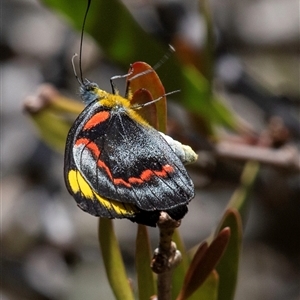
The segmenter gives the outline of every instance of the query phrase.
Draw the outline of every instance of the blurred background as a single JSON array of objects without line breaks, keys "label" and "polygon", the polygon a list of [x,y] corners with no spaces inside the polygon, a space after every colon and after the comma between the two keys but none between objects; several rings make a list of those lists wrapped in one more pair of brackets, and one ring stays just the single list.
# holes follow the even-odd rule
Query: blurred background
[{"label": "blurred background", "polygon": [[[205,61],[197,60],[197,68],[211,81],[214,92],[233,113],[246,129],[236,133],[220,127],[215,134],[216,142],[203,133],[201,119],[193,116],[184,108],[186,104],[169,101],[169,132],[180,139],[180,132],[184,133],[184,142],[192,145],[199,154],[199,162],[189,170],[196,186],[196,196],[189,206],[189,214],[184,218],[180,230],[187,247],[191,247],[208,236],[215,228],[228,202],[238,185],[243,163],[249,154],[251,158],[257,154],[252,148],[239,148],[240,145],[249,146],[257,145],[264,149],[279,149],[280,156],[268,159],[258,152],[257,157],[263,161],[252,195],[243,246],[236,300],[300,300],[300,211],[299,142],[300,138],[299,113],[300,100],[299,73],[299,2],[295,0],[238,0],[210,0],[209,5],[214,41],[211,51],[212,67],[208,70],[205,66]],[[72,70],[71,57],[79,48],[80,36],[62,16],[35,0],[1,0],[1,71],[1,220],[1,300],[113,299],[104,271],[97,238],[97,219],[81,211],[67,192],[63,180],[63,154],[53,150],[39,138],[38,132],[23,108],[24,101],[44,83],[52,83],[62,94],[79,100],[78,85]],[[182,55],[179,59],[193,63],[193,55],[204,53],[207,39],[207,22],[197,1],[140,1],[124,0],[124,3],[144,30],[165,45],[171,42]],[[102,89],[110,91],[109,79],[114,75],[127,73],[125,69],[108,58],[90,37],[85,34],[83,58],[84,75],[96,81]],[[129,275],[134,280],[134,249],[136,225],[127,220],[116,220],[115,225]],[[157,229],[150,229],[153,247],[158,243]],[[158,72],[162,79],[177,74],[168,74],[167,62],[163,73]],[[121,91],[124,83],[117,81]]]}]

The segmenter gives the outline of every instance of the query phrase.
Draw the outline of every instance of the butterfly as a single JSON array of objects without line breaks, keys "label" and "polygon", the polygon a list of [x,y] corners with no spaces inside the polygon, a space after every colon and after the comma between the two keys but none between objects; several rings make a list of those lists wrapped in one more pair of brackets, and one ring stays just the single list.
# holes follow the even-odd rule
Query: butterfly
[{"label": "butterfly", "polygon": [[194,185],[175,149],[169,139],[150,125],[138,112],[143,105],[131,104],[135,94],[130,93],[130,82],[128,80],[127,97],[123,97],[116,91],[109,93],[100,89],[96,83],[84,79],[80,84],[80,93],[83,100],[87,105],[75,121],[68,134],[65,151],[64,168],[64,176],[67,189],[74,198],[81,209],[92,215],[109,218],[127,218],[134,222],[151,226],[156,226],[161,211],[165,211],[174,219],[179,220],[187,213],[187,205],[194,196]]}]

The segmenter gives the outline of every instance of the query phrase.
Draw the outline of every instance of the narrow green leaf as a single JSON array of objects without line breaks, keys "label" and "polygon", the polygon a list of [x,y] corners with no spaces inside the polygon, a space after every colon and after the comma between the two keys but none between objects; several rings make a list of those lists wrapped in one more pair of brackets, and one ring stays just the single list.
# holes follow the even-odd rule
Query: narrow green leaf
[{"label": "narrow green leaf", "polygon": [[236,189],[229,202],[227,208],[234,208],[238,210],[242,218],[243,226],[245,226],[250,204],[249,197],[253,189],[254,184],[260,169],[260,163],[253,161],[248,161],[245,165],[242,175],[241,174],[240,186]]},{"label": "narrow green leaf", "polygon": [[239,212],[235,209],[227,209],[222,220],[220,223],[219,228],[217,232],[220,232],[224,227],[229,227],[231,231],[230,239],[227,247],[219,263],[216,268],[219,275],[219,279],[218,300],[233,300],[237,281],[239,262],[242,240],[242,221]]},{"label": "narrow green leaf", "polygon": [[150,267],[152,256],[150,242],[147,227],[139,224],[138,227],[136,241],[136,253],[135,257],[136,265],[136,269],[138,285],[138,291],[139,299],[150,299],[150,297],[156,294],[156,284],[154,279],[154,275]]},{"label": "narrow green leaf", "polygon": [[213,270],[202,285],[201,286],[195,293],[188,298],[190,300],[217,300],[218,298],[218,290],[219,278],[218,273],[214,270]]},{"label": "narrow green leaf", "polygon": [[212,15],[213,14],[210,6],[211,4],[209,0],[199,0],[199,7],[200,11],[199,17],[200,19],[200,15],[204,19],[206,27],[206,38],[204,50],[203,67],[203,72],[208,81],[210,86],[210,90],[212,91],[213,82],[214,74],[215,67],[214,66],[215,43],[215,26]]},{"label": "narrow green leaf", "polygon": [[184,98],[183,102],[185,106],[190,110],[201,115],[209,124],[213,125],[217,124],[221,125],[225,125],[231,128],[237,128],[237,122],[235,118],[227,107],[215,97],[212,97],[211,94],[209,83],[203,76],[195,67],[191,66],[183,66],[182,69],[183,74],[182,91]]},{"label": "narrow green leaf", "polygon": [[[218,272],[223,271],[220,274],[220,289],[226,290],[229,296],[234,297],[238,268],[239,257],[241,248],[242,230],[242,219],[245,222],[248,210],[249,202],[249,196],[252,190],[256,178],[259,171],[259,164],[256,162],[248,162],[245,167],[241,177],[241,185],[234,193],[228,205],[217,231],[207,239],[208,242],[212,241],[222,228],[229,226],[232,232],[229,244],[221,260],[217,267]],[[226,297],[219,296],[223,300],[227,299]],[[189,253],[195,253],[194,249]],[[227,298],[232,299],[234,298]]]},{"label": "narrow green leaf", "polygon": [[38,89],[35,95],[28,96],[25,100],[23,106],[24,111],[29,115],[36,126],[42,139],[50,146],[54,149],[60,152],[64,151],[67,134],[73,122],[78,115],[84,108],[83,104],[68,98],[62,96],[55,88],[50,85],[41,85]]},{"label": "narrow green leaf", "polygon": [[191,296],[195,290],[191,285],[193,286],[193,277],[196,277],[195,272],[200,271],[199,268],[199,264],[203,258],[208,248],[208,243],[204,242],[199,245],[199,246],[189,266],[188,270],[184,273],[185,275],[182,287],[179,293],[178,294],[177,300],[184,300]]},{"label": "narrow green leaf", "polygon": [[106,218],[99,218],[99,240],[107,276],[109,282],[113,292],[117,300],[133,300],[134,298],[126,273],[120,250],[119,245],[114,232],[113,227],[113,220]]},{"label": "narrow green leaf", "polygon": [[218,263],[224,252],[227,246],[229,240],[230,234],[230,228],[223,228],[209,246],[207,242],[203,242],[198,248],[195,254],[188,270],[186,274],[183,286],[177,300],[183,300],[187,299],[202,285]]},{"label": "narrow green leaf", "polygon": [[71,124],[60,118],[57,114],[53,114],[50,110],[45,110],[37,114],[31,115],[31,118],[35,124],[38,129],[40,136],[44,142],[57,151],[63,153],[65,146],[67,135],[70,128]]}]

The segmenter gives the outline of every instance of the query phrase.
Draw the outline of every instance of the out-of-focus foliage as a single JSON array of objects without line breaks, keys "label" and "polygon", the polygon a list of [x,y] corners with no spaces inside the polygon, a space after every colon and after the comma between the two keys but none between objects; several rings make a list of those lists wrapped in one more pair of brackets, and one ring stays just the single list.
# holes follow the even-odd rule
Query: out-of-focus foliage
[{"label": "out-of-focus foliage", "polygon": [[[85,28],[87,32],[98,42],[108,58],[124,67],[138,60],[154,64],[167,52],[167,47],[145,32],[136,22],[121,1],[115,0],[111,1],[105,0],[99,1],[92,1]],[[180,64],[176,58],[171,57],[168,63],[160,67],[160,73],[171,74],[164,79],[164,86],[167,91],[172,91],[180,89],[182,92],[176,95],[187,108],[201,115],[207,123],[207,128],[212,129],[213,125],[218,124],[224,124],[231,127],[236,127],[236,121],[229,111],[223,104],[212,97],[210,82],[196,69],[190,65]],[[83,12],[86,10],[87,1],[79,1],[75,2],[69,1],[44,0],[45,4],[65,15],[78,30],[82,28]]]},{"label": "out-of-focus foliage", "polygon": [[[255,162],[249,162],[244,166],[239,185],[228,204],[217,228],[213,234],[203,241],[203,237],[198,239],[199,244],[190,251],[187,251],[177,230],[173,238],[182,254],[184,260],[174,271],[172,300],[197,299],[225,300],[234,299],[241,251],[241,242],[249,208],[249,197],[257,178],[260,165]],[[166,92],[180,89],[182,93],[174,94],[174,98],[195,115],[196,120],[204,122],[207,137],[219,137],[214,131],[217,126],[238,129],[240,124],[235,117],[223,103],[218,101],[218,97],[213,91],[214,64],[213,59],[213,34],[214,30],[211,15],[207,1],[201,1],[201,7],[207,27],[207,44],[204,50],[207,64],[202,68],[193,56],[178,47],[177,57],[172,57],[159,68],[159,73],[164,74],[163,85],[159,82],[151,83],[147,88],[151,93],[143,92],[137,93],[134,99],[143,103],[160,96],[165,87]],[[145,61],[153,66],[167,51],[167,45],[160,42],[141,28],[121,1],[94,0],[87,18],[86,31],[99,45],[107,59],[126,70],[131,62]],[[128,280],[117,240],[110,220],[100,220],[99,238],[108,279],[116,299],[145,299],[156,292],[156,279],[147,266],[151,260],[151,249],[146,228],[139,227],[136,240],[136,258],[137,286],[135,290]],[[43,91],[37,95],[37,102],[27,101],[25,107],[39,131],[42,138],[53,148],[62,153],[69,127],[83,108],[82,104],[55,93],[44,95]],[[48,7],[52,8],[65,18],[79,31],[82,25],[82,21],[87,1],[73,1],[43,0]],[[164,131],[166,122],[166,112],[164,107],[157,107],[156,112],[159,122],[155,123],[150,116],[150,123]],[[132,91],[137,92],[140,87],[145,87],[143,75],[132,82]],[[276,141],[277,144],[284,143],[290,138],[289,133],[284,135],[283,140]],[[249,86],[244,82],[237,88],[245,88],[250,95]],[[256,140],[250,136],[248,141],[255,144]],[[144,114],[149,121],[149,114],[154,115],[152,111]],[[163,101],[156,103],[164,105]],[[224,175],[220,171],[218,176]],[[158,91],[157,95],[153,90]]]}]

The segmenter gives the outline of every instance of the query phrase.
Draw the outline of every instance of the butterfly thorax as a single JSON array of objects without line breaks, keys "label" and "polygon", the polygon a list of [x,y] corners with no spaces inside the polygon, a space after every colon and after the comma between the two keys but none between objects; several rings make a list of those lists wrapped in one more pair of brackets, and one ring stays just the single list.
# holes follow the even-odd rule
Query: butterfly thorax
[{"label": "butterfly thorax", "polygon": [[118,94],[112,94],[100,89],[97,84],[89,81],[90,80],[85,79],[83,84],[81,84],[80,89],[80,93],[83,100],[86,105],[87,105],[94,101],[98,100],[98,104],[103,107],[110,108],[111,113],[112,115],[117,114],[126,114],[132,119],[146,126],[150,125],[133,109],[129,99],[127,99]]}]

